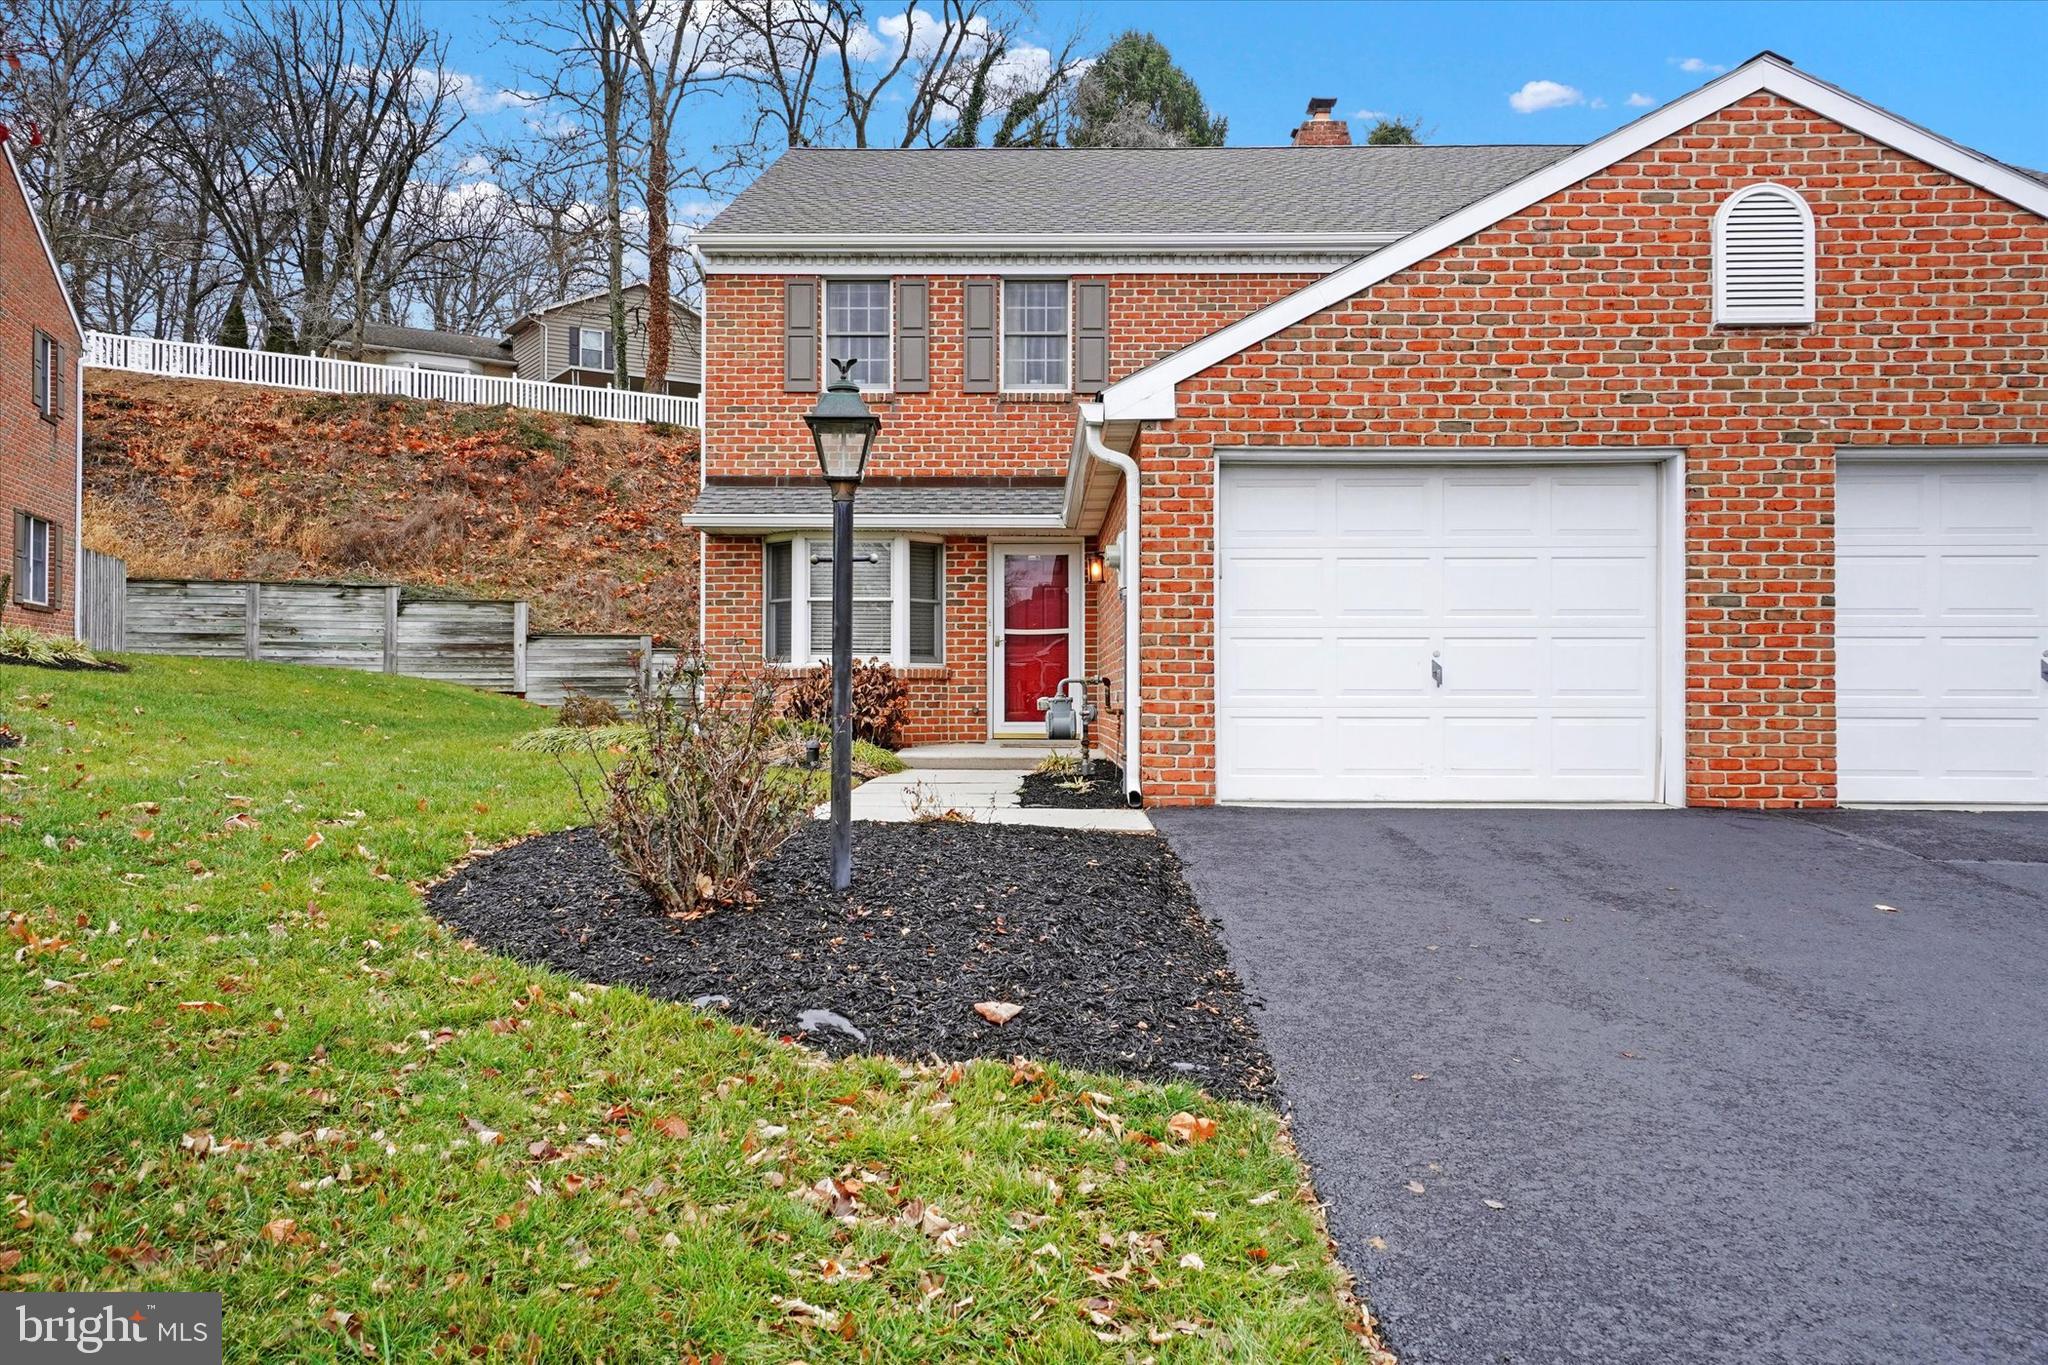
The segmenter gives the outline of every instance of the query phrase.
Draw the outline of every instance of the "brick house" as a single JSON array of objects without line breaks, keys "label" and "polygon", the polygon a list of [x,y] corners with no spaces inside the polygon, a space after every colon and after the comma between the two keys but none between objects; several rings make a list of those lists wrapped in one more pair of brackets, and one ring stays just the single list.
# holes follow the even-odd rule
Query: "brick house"
[{"label": "brick house", "polygon": [[0,301],[0,515],[4,515],[11,556],[0,571],[9,576],[0,621],[66,637],[78,633],[78,610],[73,586],[82,489],[82,395],[80,363],[83,333],[9,147],[0,140]]},{"label": "brick house", "polygon": [[2048,182],[1907,123],[1766,53],[1586,147],[1355,147],[1321,101],[1288,147],[1149,151],[791,151],[699,237],[706,282],[702,641],[716,661],[804,663],[821,652],[826,567],[809,561],[828,514],[802,424],[828,356],[850,356],[883,424],[857,514],[878,561],[857,573],[855,647],[908,670],[919,740],[973,740],[1035,730],[1035,698],[1068,672],[1112,678],[1111,742],[1135,795],[1158,805],[1240,800],[1624,802],[1752,807],[1825,806],[1840,801],[2048,803]]}]

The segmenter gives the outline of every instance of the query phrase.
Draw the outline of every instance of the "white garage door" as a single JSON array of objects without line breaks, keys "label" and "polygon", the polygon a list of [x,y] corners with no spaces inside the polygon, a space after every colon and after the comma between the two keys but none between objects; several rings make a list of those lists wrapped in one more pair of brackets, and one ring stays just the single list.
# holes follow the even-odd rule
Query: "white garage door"
[{"label": "white garage door", "polygon": [[1657,478],[1654,466],[1373,468],[1242,465],[1222,471],[1219,539],[1218,780],[1222,800],[1339,801],[1645,801],[1657,798]]},{"label": "white garage door", "polygon": [[2048,803],[2048,684],[2042,679],[2048,641],[2048,465],[1944,462],[1937,464],[1844,464],[1838,479],[1837,683],[1839,798],[1862,802]]}]

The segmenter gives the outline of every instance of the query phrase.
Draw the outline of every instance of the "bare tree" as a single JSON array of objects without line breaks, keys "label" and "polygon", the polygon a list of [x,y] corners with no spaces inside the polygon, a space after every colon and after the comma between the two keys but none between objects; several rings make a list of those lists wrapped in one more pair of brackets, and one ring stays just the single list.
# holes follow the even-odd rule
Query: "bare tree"
[{"label": "bare tree", "polygon": [[176,65],[181,79],[156,95],[164,140],[191,172],[197,193],[217,221],[275,340],[288,331],[296,348],[315,353],[348,331],[359,356],[362,324],[399,267],[411,182],[463,121],[445,67],[445,42],[424,27],[416,11],[397,0],[282,0],[259,7],[244,0],[225,32],[193,19],[181,24],[185,58]]},{"label": "bare tree", "polygon": [[816,146],[826,141],[843,112],[822,99],[821,79],[830,45],[830,28],[820,20],[816,0],[723,0],[721,23],[728,41],[727,76],[750,87],[754,96],[757,140],[765,128],[775,128],[774,141],[788,147]]}]

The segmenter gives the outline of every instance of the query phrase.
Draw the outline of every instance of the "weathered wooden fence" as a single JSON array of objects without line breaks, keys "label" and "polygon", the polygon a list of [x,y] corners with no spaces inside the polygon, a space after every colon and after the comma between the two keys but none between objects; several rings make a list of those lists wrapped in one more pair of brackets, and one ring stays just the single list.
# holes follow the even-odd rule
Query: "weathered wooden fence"
[{"label": "weathered wooden fence", "polygon": [[84,359],[86,366],[170,377],[203,379],[342,394],[399,396],[480,405],[506,405],[610,421],[700,427],[701,405],[695,397],[471,374],[96,332],[88,332]]},{"label": "weathered wooden fence", "polygon": [[[544,705],[559,705],[570,690],[614,701],[630,701],[636,683],[661,661],[647,635],[528,634],[528,605],[520,601],[435,598],[393,584],[126,579],[119,610],[98,618],[108,624],[92,640],[95,649],[297,663],[394,673],[519,694]],[[113,567],[102,572],[119,573],[121,561],[98,555]]]},{"label": "weathered wooden fence", "polygon": [[78,594],[81,620],[80,636],[94,650],[116,651],[124,647],[127,579],[124,560],[87,549],[80,554]]}]

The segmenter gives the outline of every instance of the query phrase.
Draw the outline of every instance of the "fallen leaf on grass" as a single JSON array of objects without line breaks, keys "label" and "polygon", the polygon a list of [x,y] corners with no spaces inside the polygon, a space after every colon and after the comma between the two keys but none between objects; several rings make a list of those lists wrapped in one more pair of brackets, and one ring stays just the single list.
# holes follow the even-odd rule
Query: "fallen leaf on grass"
[{"label": "fallen leaf on grass", "polygon": [[1216,1120],[1206,1116],[1198,1116],[1182,1110],[1171,1116],[1167,1123],[1169,1131],[1179,1140],[1192,1144],[1206,1142],[1215,1136],[1217,1129]]},{"label": "fallen leaf on grass", "polygon": [[292,1241],[297,1230],[296,1220],[291,1218],[280,1218],[267,1222],[263,1227],[263,1236],[273,1244],[284,1245]]},{"label": "fallen leaf on grass", "polygon": [[663,1136],[679,1140],[689,1137],[690,1131],[688,1123],[680,1117],[671,1115],[656,1118],[652,1125],[655,1131]]},{"label": "fallen leaf on grass", "polygon": [[1180,1267],[1185,1269],[1202,1270],[1206,1268],[1205,1262],[1199,1254],[1191,1252],[1183,1255],[1179,1262]]},{"label": "fallen leaf on grass", "polygon": [[1272,1204],[1279,1198],[1279,1191],[1272,1190],[1251,1198],[1248,1202],[1251,1206],[1260,1207]]},{"label": "fallen leaf on grass", "polygon": [[1010,1002],[994,1001],[977,1002],[973,1007],[976,1013],[990,1022],[999,1026],[1005,1024],[1021,1012],[1021,1006]]},{"label": "fallen leaf on grass", "polygon": [[23,1257],[23,1252],[18,1249],[11,1248],[0,1251],[0,1273],[8,1273],[14,1271],[20,1263]]},{"label": "fallen leaf on grass", "polygon": [[183,1011],[195,1011],[207,1013],[227,1013],[228,1007],[218,1001],[204,1000],[181,1001],[176,1008]]}]

